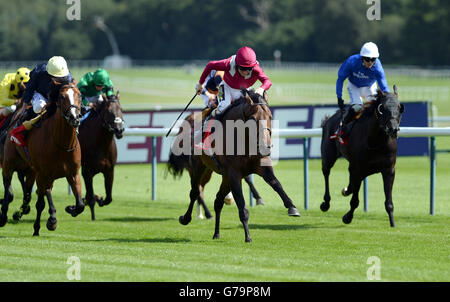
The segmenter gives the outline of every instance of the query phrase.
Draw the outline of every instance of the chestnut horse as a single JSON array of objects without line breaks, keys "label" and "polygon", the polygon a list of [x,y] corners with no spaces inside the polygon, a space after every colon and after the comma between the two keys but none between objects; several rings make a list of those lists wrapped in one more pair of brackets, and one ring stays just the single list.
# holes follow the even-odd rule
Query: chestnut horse
[{"label": "chestnut horse", "polygon": [[[66,206],[66,211],[74,217],[84,211],[81,192],[81,182],[79,174],[79,169],[81,165],[81,152],[79,142],[77,138],[77,128],[81,120],[80,109],[81,99],[79,90],[74,82],[70,84],[60,85],[56,88],[57,94],[49,96],[49,105],[40,125],[33,128],[28,134],[26,145],[28,158],[22,159],[31,165],[36,177],[37,191],[38,198],[36,204],[37,214],[34,226],[34,236],[39,236],[41,214],[45,206],[44,196],[46,196],[49,206],[49,212],[50,216],[46,225],[51,232],[57,228],[56,212],[51,193],[54,181],[59,178],[65,177],[69,183],[76,200],[75,206]],[[8,204],[13,200],[11,188],[11,178],[20,156],[14,143],[10,141],[10,135],[8,135],[5,145],[2,175],[5,193],[2,203],[2,212],[0,218],[0,226],[5,226],[7,219]]]},{"label": "chestnut horse", "polygon": [[[86,189],[85,201],[88,203],[91,211],[91,219],[95,221],[95,212],[94,209],[96,201],[100,207],[107,205],[112,202],[112,191],[114,176],[114,167],[117,161],[117,148],[114,136],[118,139],[122,138],[124,129],[123,124],[124,124],[121,106],[119,102],[120,94],[115,95],[109,97],[103,96],[103,101],[93,103],[94,105],[87,118],[83,120],[79,128],[79,139],[81,147],[82,157],[82,174]],[[104,200],[96,195],[94,195],[93,184],[93,177],[100,172],[103,174],[106,197]]]},{"label": "chestnut horse", "polygon": [[[192,178],[193,168],[191,164],[190,157],[187,155],[176,155],[170,151],[167,167],[167,171],[171,174],[176,178],[182,176],[184,169],[186,169]],[[204,188],[211,178],[213,170],[207,170],[200,181],[199,186],[199,196],[197,200],[198,204],[204,209],[205,215],[207,219],[211,219],[212,216],[204,200]],[[244,179],[249,186],[252,193],[256,200],[256,205],[263,205],[264,202],[259,193],[256,189],[251,179],[250,175],[244,177]],[[186,120],[194,130],[194,112],[185,118],[185,122]],[[182,130],[181,128],[178,134],[179,136]]]},{"label": "chestnut horse", "polygon": [[[242,178],[251,174],[256,174],[262,177],[280,196],[290,216],[300,216],[297,209],[285,192],[275,175],[270,157],[271,139],[271,120],[272,116],[267,101],[267,94],[263,97],[251,90],[242,89],[242,97],[234,101],[225,112],[215,118],[221,121],[223,131],[219,131],[213,150],[217,151],[213,156],[203,153],[197,156],[192,143],[190,159],[192,164],[190,203],[186,213],[178,219],[181,224],[186,225],[191,221],[193,206],[199,195],[199,184],[205,174],[210,173],[210,170],[222,175],[222,182],[214,203],[215,216],[215,231],[212,239],[220,238],[219,230],[220,226],[220,216],[224,203],[224,198],[231,190],[238,208],[240,220],[244,228],[245,242],[251,242],[248,225],[249,215],[242,192]],[[243,136],[233,135],[236,128],[229,130],[224,126],[226,122],[255,122],[256,134],[246,130]],[[190,126],[186,133],[193,141],[194,133]],[[232,144],[233,148],[227,148],[227,144]],[[241,146],[245,149],[236,152]],[[176,147],[177,139],[172,147]],[[250,150],[256,148],[256,153]]]},{"label": "chestnut horse", "polygon": [[346,145],[341,145],[338,141],[328,139],[336,130],[341,120],[341,115],[340,111],[324,121],[322,126],[323,130],[321,150],[322,160],[322,170],[325,180],[325,187],[324,202],[320,205],[321,211],[326,211],[330,208],[329,180],[330,169],[342,154],[349,162],[350,181],[348,187],[341,190],[344,196],[352,195],[350,203],[350,209],[342,218],[343,222],[347,224],[351,223],[354,211],[359,205],[358,193],[363,179],[372,174],[381,173],[383,179],[385,198],[385,209],[388,214],[391,228],[395,226],[393,214],[394,208],[392,198],[392,191],[395,174],[395,169],[397,146],[397,134],[404,107],[398,100],[397,89],[394,85],[394,93],[384,93],[379,90],[374,102],[367,102],[361,117],[348,125],[352,128]]}]

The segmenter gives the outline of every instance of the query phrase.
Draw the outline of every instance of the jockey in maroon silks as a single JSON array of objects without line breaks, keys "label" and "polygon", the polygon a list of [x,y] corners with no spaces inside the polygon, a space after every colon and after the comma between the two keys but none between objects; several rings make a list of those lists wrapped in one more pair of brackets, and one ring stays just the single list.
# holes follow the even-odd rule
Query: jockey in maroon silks
[{"label": "jockey in maroon silks", "polygon": [[[211,113],[209,117],[205,120],[205,124],[209,119],[209,125],[211,125],[212,120],[217,114],[221,114],[233,101],[242,97],[241,88],[249,88],[258,80],[263,84],[255,91],[262,96],[266,90],[270,88],[272,84],[270,80],[258,63],[255,53],[251,47],[244,46],[238,50],[236,54],[227,59],[216,61],[210,61],[206,66],[202,74],[196,87],[197,94],[201,94],[203,90],[203,84],[212,70],[220,71],[224,71],[223,81],[220,83],[218,97],[219,105]],[[196,145],[197,148],[208,149],[209,146],[202,143]],[[204,138],[205,140],[209,135],[211,131],[207,130]]]}]

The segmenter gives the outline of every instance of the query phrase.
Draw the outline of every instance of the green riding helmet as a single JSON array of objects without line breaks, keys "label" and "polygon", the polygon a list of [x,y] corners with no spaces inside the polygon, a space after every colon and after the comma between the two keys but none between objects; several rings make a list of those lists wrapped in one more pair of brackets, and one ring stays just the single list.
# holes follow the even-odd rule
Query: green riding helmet
[{"label": "green riding helmet", "polygon": [[105,69],[101,69],[101,68],[95,71],[93,75],[93,83],[97,86],[107,86],[109,81],[109,77],[108,73]]}]

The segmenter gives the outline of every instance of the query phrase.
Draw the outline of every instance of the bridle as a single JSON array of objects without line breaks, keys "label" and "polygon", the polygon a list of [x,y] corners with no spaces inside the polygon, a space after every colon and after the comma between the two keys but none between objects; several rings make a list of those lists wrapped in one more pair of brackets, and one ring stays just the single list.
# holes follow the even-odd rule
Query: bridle
[{"label": "bridle", "polygon": [[[72,108],[74,108],[80,112],[80,106],[74,105],[75,104],[71,104],[64,110],[65,111],[61,110],[61,113],[64,118],[67,122],[69,122],[71,117],[69,113]],[[71,84],[65,84],[61,86],[59,90],[60,92],[64,89],[69,88],[77,88],[74,84],[70,83]],[[62,98],[61,93],[59,96],[61,100]]]},{"label": "bridle", "polygon": [[[111,132],[115,132],[115,128],[109,123],[105,120],[104,115],[105,114],[100,114],[103,112],[98,112],[96,108],[94,107],[93,109],[96,114],[100,117],[102,121],[102,125],[107,131]],[[116,117],[115,116],[114,123],[115,124],[120,123],[124,124],[122,123],[126,122],[122,119],[124,118]],[[119,103],[118,102],[116,99],[108,99],[103,102]],[[103,106],[106,106],[107,104],[108,103],[104,103]]]}]

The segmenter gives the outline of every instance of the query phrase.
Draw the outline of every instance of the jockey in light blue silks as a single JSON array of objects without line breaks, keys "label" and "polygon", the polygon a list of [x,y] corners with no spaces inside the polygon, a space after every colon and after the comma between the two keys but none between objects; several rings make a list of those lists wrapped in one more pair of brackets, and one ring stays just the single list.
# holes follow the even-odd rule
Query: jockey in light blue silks
[{"label": "jockey in light blue silks", "polygon": [[382,92],[389,92],[388,84],[385,77],[385,73],[380,60],[378,59],[379,57],[378,47],[372,42],[367,42],[362,47],[360,53],[351,56],[340,66],[338,73],[338,78],[336,84],[336,91],[338,102],[338,106],[342,111],[344,108],[344,101],[342,97],[343,82],[348,78],[347,88],[350,98],[350,107],[345,114],[343,124],[348,123],[354,115],[359,112],[362,108],[363,101],[362,98],[366,101],[374,100],[377,93],[377,83]]}]

